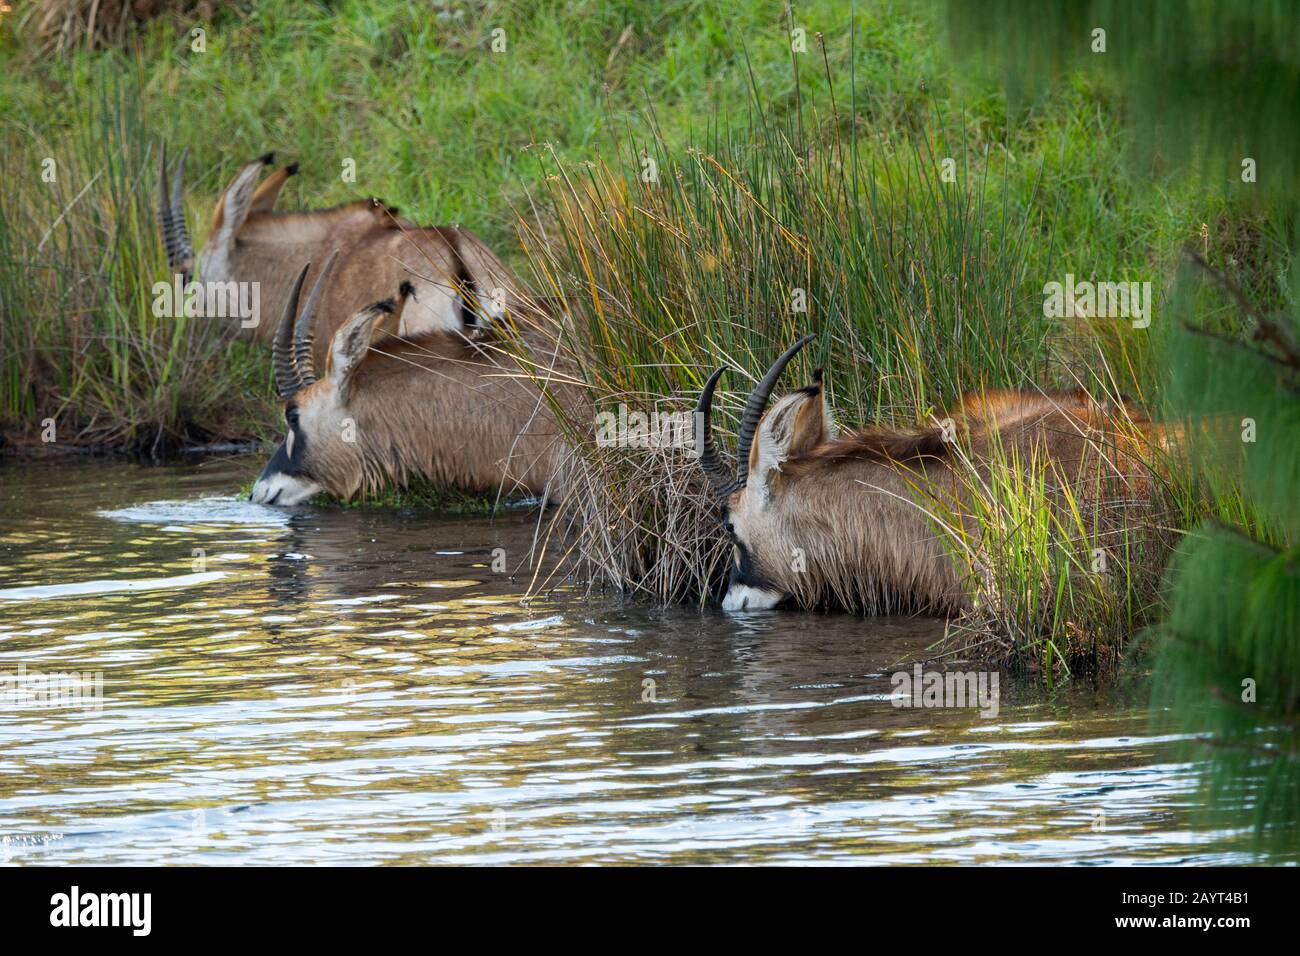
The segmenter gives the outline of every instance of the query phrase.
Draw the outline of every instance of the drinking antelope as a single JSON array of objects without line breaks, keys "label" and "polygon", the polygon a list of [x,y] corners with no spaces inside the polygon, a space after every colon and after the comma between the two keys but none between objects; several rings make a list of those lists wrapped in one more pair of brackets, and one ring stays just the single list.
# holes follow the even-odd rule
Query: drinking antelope
[{"label": "drinking antelope", "polygon": [[250,500],[269,505],[294,506],[323,491],[344,499],[421,476],[443,485],[468,490],[520,492],[543,496],[565,457],[566,449],[550,405],[532,380],[496,362],[486,338],[473,340],[460,333],[436,330],[409,339],[389,334],[400,328],[412,296],[412,285],[404,281],[397,297],[380,300],[355,313],[327,340],[328,354],[318,379],[313,326],[327,327],[315,316],[326,272],[319,272],[301,313],[297,315],[300,294],[311,266],[303,266],[289,292],[272,347],[276,386],[285,403],[286,436],[255,483]]},{"label": "drinking antelope", "polygon": [[[507,268],[477,236],[459,227],[420,227],[397,215],[397,209],[373,198],[346,203],[327,210],[278,212],[273,209],[284,184],[298,171],[295,162],[260,180],[275,157],[270,152],[245,166],[233,179],[217,202],[210,233],[197,260],[190,239],[183,206],[184,152],[177,165],[169,194],[165,146],[161,154],[159,219],[170,268],[188,285],[197,263],[200,279],[205,283],[259,283],[261,312],[271,317],[281,311],[290,291],[290,278],[301,262],[324,263],[320,273],[328,275],[318,313],[322,335],[314,359],[322,366],[330,337],[351,315],[356,303],[378,300],[406,281],[413,287],[415,301],[403,314],[399,332],[408,338],[432,330],[482,326],[507,307],[515,293]],[[262,341],[271,341],[275,328],[257,318],[248,333]],[[337,254],[337,267],[329,276]]]},{"label": "drinking antelope", "polygon": [[747,399],[738,434],[736,475],[721,464],[711,430],[712,399],[723,368],[709,377],[696,406],[703,425],[699,462],[723,507],[723,523],[733,545],[733,563],[722,607],[729,610],[768,610],[790,597],[806,607],[828,600],[850,608],[911,608],[951,614],[969,606],[969,590],[940,536],[934,513],[956,514],[971,492],[967,463],[986,476],[989,456],[999,449],[1003,459],[1026,467],[1031,461],[1050,462],[1080,496],[1098,502],[1104,495],[1097,475],[1120,479],[1127,495],[1150,495],[1150,476],[1141,462],[1142,444],[1117,433],[1101,408],[1082,392],[1062,396],[1006,391],[967,396],[950,412],[945,426],[907,430],[869,428],[837,436],[824,396],[820,370],[810,385],[780,399],[766,414],[768,399],[785,366],[813,335],[791,346],[771,367]]}]

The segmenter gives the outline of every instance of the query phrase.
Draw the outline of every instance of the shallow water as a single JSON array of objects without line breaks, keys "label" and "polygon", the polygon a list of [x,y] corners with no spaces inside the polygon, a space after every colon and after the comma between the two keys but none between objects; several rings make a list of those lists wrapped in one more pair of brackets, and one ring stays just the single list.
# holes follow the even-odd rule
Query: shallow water
[{"label": "shallow water", "polygon": [[943,631],[941,622],[785,613],[731,617],[687,609],[655,610],[563,588],[523,603],[528,577],[508,574],[527,553],[537,516],[522,509],[493,520],[364,510],[268,510],[233,497],[260,462],[238,460],[154,468],[80,461],[0,462],[0,671],[39,685],[40,676],[64,671],[86,675],[80,706],[51,707],[33,695],[0,695],[0,852],[9,863],[155,863],[1032,862],[1251,862],[1239,835],[1200,827],[1191,768],[1178,761],[1172,741],[1150,734],[1142,707],[1080,687],[1051,697],[1003,678],[996,718],[969,708],[899,708],[890,700],[892,672],[909,667]]}]

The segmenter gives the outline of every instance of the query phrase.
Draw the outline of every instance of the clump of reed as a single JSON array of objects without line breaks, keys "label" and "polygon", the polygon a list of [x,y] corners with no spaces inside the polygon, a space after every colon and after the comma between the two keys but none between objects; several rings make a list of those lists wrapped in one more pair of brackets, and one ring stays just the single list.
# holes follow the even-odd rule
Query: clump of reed
[{"label": "clump of reed", "polygon": [[78,93],[82,120],[65,128],[39,128],[32,117],[17,117],[2,137],[6,155],[23,157],[25,172],[13,171],[10,187],[0,192],[0,293],[4,321],[0,323],[0,432],[20,443],[52,440],[56,446],[109,446],[157,456],[182,445],[245,437],[270,417],[268,360],[260,352],[232,339],[235,322],[155,313],[154,283],[170,281],[156,223],[158,143],[146,133],[138,91],[129,83],[108,82]]},{"label": "clump of reed", "polygon": [[[1112,329],[1103,343],[1085,328],[1061,329],[1043,319],[1041,290],[1029,277],[1053,273],[1052,198],[1039,192],[1032,173],[1007,159],[965,152],[932,128],[916,138],[844,138],[834,102],[819,115],[809,103],[784,114],[756,103],[749,135],[672,151],[652,129],[620,165],[566,165],[543,151],[550,189],[536,200],[545,225],[519,224],[534,285],[567,305],[555,329],[593,399],[579,410],[558,408],[576,452],[576,475],[556,516],[577,575],[661,602],[706,602],[721,590],[731,552],[689,447],[648,443],[618,448],[595,439],[594,416],[625,404],[652,419],[655,411],[689,412],[707,375],[720,364],[734,369],[714,403],[717,433],[733,437],[744,397],[775,356],[803,333],[818,336],[787,372],[781,392],[806,383],[814,366],[824,367],[828,397],[841,423],[905,427],[929,421],[961,394],[989,387],[1080,387],[1096,392],[1141,391],[1131,377],[1148,359]],[[1156,609],[1170,516],[1134,507],[1096,509],[1053,480],[1048,465],[1000,460],[970,474],[972,511],[954,524],[953,558],[964,571],[978,570],[976,610],[954,628],[965,652],[1052,673],[1112,667],[1126,638]],[[1063,331],[1086,362],[1056,346]],[[1119,360],[1121,386],[1106,357]],[[1109,567],[1094,571],[1099,551]]]},{"label": "clump of reed", "polygon": [[[829,397],[842,420],[862,423],[915,424],[972,387],[1034,383],[1046,365],[1049,329],[1025,276],[1052,244],[1049,211],[1041,203],[1020,209],[1010,194],[1033,194],[1032,173],[929,140],[845,139],[838,118],[800,110],[782,116],[756,106],[747,137],[712,136],[707,145],[673,150],[650,130],[622,165],[568,165],[543,152],[539,161],[549,165],[549,193],[538,198],[547,226],[519,222],[534,285],[566,303],[565,320],[555,326],[599,412],[623,405],[643,413],[690,410],[709,371],[721,364],[736,370],[715,403],[718,432],[733,435],[740,406],[754,379],[793,340],[812,331],[818,339],[787,373],[789,387],[803,384],[814,365],[824,366]],[[579,412],[565,411],[579,461],[579,476],[560,516],[578,535],[577,555],[593,575],[662,601],[705,600],[718,586],[725,552],[712,501],[703,491],[687,448],[611,448],[594,440],[592,407]]]}]

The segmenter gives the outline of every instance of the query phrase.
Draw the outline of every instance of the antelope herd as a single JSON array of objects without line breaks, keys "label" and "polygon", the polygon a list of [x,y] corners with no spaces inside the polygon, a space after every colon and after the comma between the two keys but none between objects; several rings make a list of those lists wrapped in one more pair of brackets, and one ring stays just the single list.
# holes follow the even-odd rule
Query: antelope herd
[{"label": "antelope herd", "polygon": [[[491,343],[495,324],[517,300],[513,279],[498,257],[472,233],[458,227],[417,227],[379,199],[366,199],[319,211],[276,212],[274,206],[285,183],[298,169],[293,163],[261,178],[274,159],[269,153],[244,167],[221,194],[201,254],[192,249],[183,206],[184,153],[177,164],[168,190],[166,150],[160,157],[159,219],[170,266],[187,285],[197,269],[203,283],[256,283],[262,311],[283,316],[275,327],[259,317],[247,329],[254,339],[272,343],[277,391],[285,403],[286,435],[253,488],[253,501],[290,507],[325,491],[345,499],[421,476],[455,489],[545,494],[563,458],[553,411],[532,378],[511,370]],[[313,282],[301,315],[297,315],[301,291],[309,278]]]},{"label": "antelope herd", "polygon": [[[166,152],[161,159],[159,219],[170,266],[187,284],[196,268],[204,282],[259,282],[263,310],[280,314],[279,323],[253,322],[251,336],[271,343],[276,388],[285,405],[286,434],[251,491],[254,503],[293,507],[324,491],[344,499],[421,477],[451,488],[553,497],[574,457],[552,402],[574,408],[576,387],[554,384],[503,360],[494,340],[502,316],[519,300],[514,281],[500,259],[470,232],[454,227],[417,227],[377,199],[361,200],[321,211],[277,212],[274,204],[296,163],[261,177],[273,161],[270,153],[242,168],[220,197],[202,253],[194,255],[183,210],[183,154],[168,191]],[[734,556],[722,607],[730,611],[766,610],[790,599],[804,607],[827,603],[867,611],[907,608],[950,615],[969,606],[971,588],[936,526],[934,510],[969,515],[970,474],[986,476],[994,450],[1019,463],[1047,460],[1068,490],[1099,503],[1098,472],[1120,479],[1129,495],[1149,496],[1152,484],[1143,453],[1160,438],[1145,420],[1117,441],[1109,414],[1084,393],[1054,395],[1007,390],[966,397],[952,409],[943,425],[907,430],[871,428],[838,435],[820,377],[766,408],[787,363],[814,337],[806,336],[781,355],[750,394],[741,419],[734,476],[723,465],[712,436],[713,397],[724,368],[712,373],[698,399],[697,461],[716,498]],[[538,352],[558,352],[553,338],[532,332]]]}]

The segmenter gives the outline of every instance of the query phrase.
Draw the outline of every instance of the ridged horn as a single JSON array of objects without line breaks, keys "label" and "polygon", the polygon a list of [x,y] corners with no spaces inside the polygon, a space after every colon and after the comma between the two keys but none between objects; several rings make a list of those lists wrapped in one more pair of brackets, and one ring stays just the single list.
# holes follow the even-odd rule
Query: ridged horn
[{"label": "ridged horn", "polygon": [[167,169],[166,146],[163,142],[160,149],[159,188],[159,221],[169,266],[173,271],[181,274],[185,283],[189,282],[193,271],[194,255],[185,218],[183,199],[183,177],[188,150],[183,151],[174,173],[170,194],[167,185]]},{"label": "ridged horn", "polygon": [[715,388],[726,368],[716,369],[707,381],[700,395],[696,408],[697,420],[701,422],[698,461],[717,497],[723,501],[737,487],[734,479],[720,460],[717,448],[713,438],[711,417],[712,413],[712,404]]},{"label": "ridged horn", "polygon": [[816,337],[810,334],[802,338],[783,353],[772,365],[750,395],[742,416],[737,441],[737,472],[736,487],[743,487],[747,482],[751,444],[760,420],[776,383],[786,366],[801,349]]},{"label": "ridged horn", "polygon": [[313,384],[316,380],[313,356],[314,326],[314,314],[327,279],[338,256],[338,249],[329,256],[321,271],[316,278],[310,293],[295,326],[293,341],[293,356],[294,364],[303,386]]},{"label": "ridged horn", "polygon": [[281,398],[287,399],[303,385],[292,355],[292,340],[294,320],[302,288],[311,264],[309,261],[301,270],[295,282],[278,325],[273,343],[273,364],[276,388]]}]

